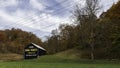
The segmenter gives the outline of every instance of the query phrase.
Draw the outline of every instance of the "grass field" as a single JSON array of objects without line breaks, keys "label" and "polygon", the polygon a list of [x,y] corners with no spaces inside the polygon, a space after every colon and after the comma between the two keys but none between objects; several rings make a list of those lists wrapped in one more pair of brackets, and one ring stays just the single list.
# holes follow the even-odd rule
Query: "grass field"
[{"label": "grass field", "polygon": [[27,60],[14,61],[4,62],[0,62],[0,68],[120,68],[120,62],[118,61],[93,61],[87,60],[73,59],[64,58],[53,56],[45,56],[41,57],[37,58],[39,59]]}]

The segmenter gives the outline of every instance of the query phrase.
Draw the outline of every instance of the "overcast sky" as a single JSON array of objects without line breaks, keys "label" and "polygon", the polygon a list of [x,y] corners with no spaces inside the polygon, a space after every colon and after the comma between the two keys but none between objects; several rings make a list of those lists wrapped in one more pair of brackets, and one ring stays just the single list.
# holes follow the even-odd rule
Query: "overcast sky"
[{"label": "overcast sky", "polygon": [[[0,30],[9,29],[14,27],[15,28],[19,28],[26,31],[32,32],[38,36],[39,37],[43,39],[45,39],[45,35],[46,36],[50,35],[51,30],[58,28],[59,24],[66,23],[70,23],[68,24],[73,23],[70,20],[71,12],[76,4],[79,3],[84,4],[84,0],[0,0]],[[114,3],[112,2],[116,3],[118,0],[101,0],[101,4],[103,5],[103,9],[100,11],[105,11]]]}]

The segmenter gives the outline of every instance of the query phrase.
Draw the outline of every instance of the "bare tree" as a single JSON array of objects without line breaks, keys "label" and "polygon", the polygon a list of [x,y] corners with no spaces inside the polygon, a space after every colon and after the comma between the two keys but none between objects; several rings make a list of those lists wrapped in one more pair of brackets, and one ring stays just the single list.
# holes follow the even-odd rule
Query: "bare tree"
[{"label": "bare tree", "polygon": [[77,5],[75,11],[74,12],[74,16],[76,21],[79,26],[81,37],[81,43],[87,42],[90,46],[91,52],[90,51],[91,55],[91,59],[94,60],[94,53],[95,47],[94,49],[95,44],[93,43],[95,43],[95,39],[94,39],[96,35],[95,34],[96,23],[97,25],[96,21],[97,23],[97,18],[96,14],[97,14],[101,7],[99,5],[100,0],[86,0],[85,5],[86,6],[83,6]]}]

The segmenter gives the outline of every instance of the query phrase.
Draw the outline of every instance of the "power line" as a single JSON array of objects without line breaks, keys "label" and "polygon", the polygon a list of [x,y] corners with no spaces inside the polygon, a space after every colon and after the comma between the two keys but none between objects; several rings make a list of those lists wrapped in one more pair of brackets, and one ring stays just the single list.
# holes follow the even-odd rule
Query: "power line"
[{"label": "power line", "polygon": [[[71,8],[71,6],[67,8],[64,8],[62,11],[65,10],[68,10],[66,9]],[[67,2],[69,0],[65,0],[60,3],[64,2]],[[33,24],[35,20],[32,19],[33,21],[32,20]],[[61,12],[61,10],[59,11],[60,12]],[[57,7],[57,4],[56,5]],[[54,4],[54,6],[55,6],[55,5]],[[58,12],[57,11],[57,13],[58,13]],[[19,20],[19,22],[20,22],[20,21]],[[24,24],[24,23],[23,22],[23,24]]]},{"label": "power line", "polygon": [[[58,5],[58,3],[55,4],[51,6],[47,6],[49,8],[53,8],[53,9],[59,6],[59,4],[63,3],[65,3],[69,1],[70,0],[65,0],[61,1]],[[45,4],[42,5],[46,6]]]},{"label": "power line", "polygon": [[[72,6],[66,7],[66,8],[62,9],[61,8],[57,9],[58,12],[55,13],[55,16],[56,14],[59,13],[59,14],[64,11],[63,10],[68,10],[68,9],[73,7],[73,5]],[[26,22],[23,23],[22,21],[19,21],[19,22],[22,22],[23,24],[22,24],[24,26],[25,25],[31,24],[36,22],[37,23],[34,19],[31,18],[31,21],[28,24],[26,24]],[[51,25],[46,26],[43,29],[47,27],[53,26]],[[14,25],[16,23],[10,24],[10,25]],[[62,1],[67,3],[67,0],[64,1]],[[9,26],[8,24],[6,27]],[[31,16],[33,16],[32,14]],[[19,25],[19,23],[17,23]],[[56,4],[57,7],[57,4]],[[55,6],[55,5],[54,6]],[[53,8],[53,7],[52,7]],[[53,25],[54,26],[54,25]]]},{"label": "power line", "polygon": [[[67,10],[68,8],[63,9],[61,11],[59,11],[61,13],[61,11],[63,11],[63,10]],[[32,21],[33,24],[34,20]],[[22,24],[25,25],[25,23]],[[20,23],[21,21],[19,21]],[[9,25],[6,25],[9,26]],[[17,23],[17,24],[19,24]],[[11,24],[11,25],[13,25]],[[50,26],[52,26],[50,25]],[[69,7],[70,8],[70,7]],[[58,13],[58,12],[57,12]],[[14,24],[14,23],[13,23]]]},{"label": "power line", "polygon": [[[67,1],[62,1],[65,2]],[[33,22],[33,21],[32,20],[32,22]]]}]

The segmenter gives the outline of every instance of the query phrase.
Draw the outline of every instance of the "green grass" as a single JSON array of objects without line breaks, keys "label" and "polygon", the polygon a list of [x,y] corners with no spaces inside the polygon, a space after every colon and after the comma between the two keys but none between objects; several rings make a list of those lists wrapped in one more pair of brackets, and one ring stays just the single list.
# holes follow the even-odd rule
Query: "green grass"
[{"label": "green grass", "polygon": [[16,61],[8,62],[0,62],[0,68],[120,68],[120,62],[118,61],[101,61],[103,60],[99,61],[101,60],[97,61],[85,60],[76,59],[72,59],[64,58],[53,56],[44,56],[42,57],[37,58],[39,59],[27,60]]},{"label": "green grass", "polygon": [[70,58],[80,58],[81,57],[80,53],[81,55],[81,51],[77,48],[79,47],[74,47],[76,48],[69,49],[58,53],[53,55],[57,56],[65,58],[65,57]]}]

